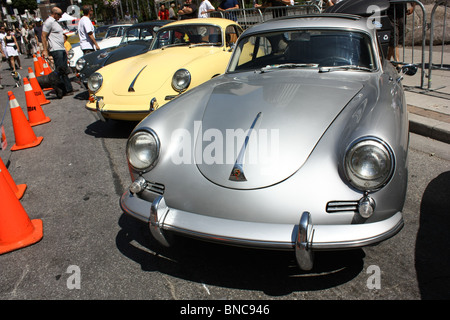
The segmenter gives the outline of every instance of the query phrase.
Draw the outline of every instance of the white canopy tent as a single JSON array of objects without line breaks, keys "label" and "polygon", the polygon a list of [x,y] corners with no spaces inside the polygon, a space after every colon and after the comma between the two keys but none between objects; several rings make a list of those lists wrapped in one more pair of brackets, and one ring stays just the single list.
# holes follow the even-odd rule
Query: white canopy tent
[{"label": "white canopy tent", "polygon": [[62,16],[58,21],[61,22],[68,21],[72,21],[78,19],[75,17],[71,16],[68,14],[64,12]]}]

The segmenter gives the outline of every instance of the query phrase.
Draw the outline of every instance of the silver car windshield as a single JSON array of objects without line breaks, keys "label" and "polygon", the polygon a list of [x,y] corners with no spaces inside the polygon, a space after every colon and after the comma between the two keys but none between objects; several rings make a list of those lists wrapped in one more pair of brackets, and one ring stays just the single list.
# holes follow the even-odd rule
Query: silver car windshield
[{"label": "silver car windshield", "polygon": [[194,46],[195,45],[213,45],[222,46],[221,28],[210,25],[190,25],[180,25],[159,30],[152,44],[152,49],[156,49],[173,46],[184,45]]},{"label": "silver car windshield", "polygon": [[297,30],[278,32],[270,32],[253,35],[240,39],[227,72],[255,70],[264,72],[289,68],[320,68],[320,72],[336,70],[374,71],[377,67],[371,40],[368,34],[353,31],[339,30],[319,30]]}]

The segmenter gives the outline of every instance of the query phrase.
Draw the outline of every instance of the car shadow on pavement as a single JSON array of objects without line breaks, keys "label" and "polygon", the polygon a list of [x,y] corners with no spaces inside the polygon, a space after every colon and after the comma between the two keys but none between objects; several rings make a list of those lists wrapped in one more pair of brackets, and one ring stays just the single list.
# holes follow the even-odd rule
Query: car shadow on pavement
[{"label": "car shadow on pavement", "polygon": [[127,139],[134,128],[139,122],[125,121],[108,120],[105,122],[98,120],[91,124],[86,127],[85,133],[92,136],[99,138]]},{"label": "car shadow on pavement", "polygon": [[449,234],[450,226],[450,217],[449,213],[450,203],[450,170],[441,174],[430,182],[426,188],[423,195],[420,207],[420,220],[419,228],[416,240],[415,257],[415,265],[421,298],[426,300],[431,299],[446,300],[450,299],[450,238]]},{"label": "car shadow on pavement", "polygon": [[152,237],[146,224],[123,213],[119,220],[120,230],[116,238],[116,245],[122,254],[141,265],[142,270],[152,272],[158,272],[189,281],[228,288],[263,291],[266,295],[275,296],[280,296],[299,291],[309,291],[320,290],[337,286],[354,279],[363,269],[363,259],[365,255],[362,249],[332,252],[319,252],[315,254],[315,267],[309,272],[304,272],[298,268],[293,251],[274,251],[227,246],[176,236],[174,245],[169,248],[162,246]]}]

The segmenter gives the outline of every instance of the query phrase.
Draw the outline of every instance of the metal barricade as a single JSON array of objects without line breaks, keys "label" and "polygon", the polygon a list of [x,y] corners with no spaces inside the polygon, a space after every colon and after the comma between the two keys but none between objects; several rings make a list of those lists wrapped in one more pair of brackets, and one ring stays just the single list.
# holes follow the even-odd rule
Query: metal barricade
[{"label": "metal barricade", "polygon": [[[391,35],[393,42],[398,44],[397,48],[390,45],[387,58],[391,60],[403,63],[416,63],[421,69],[419,88],[424,88],[425,84],[425,73],[426,65],[425,61],[426,41],[426,33],[427,27],[426,18],[427,14],[425,8],[421,2],[416,0],[412,1],[396,0],[390,0],[391,7],[388,11],[388,15],[391,22],[391,29],[397,24],[398,31]],[[409,16],[406,11],[406,6],[411,3],[415,3],[415,9]],[[417,63],[416,52],[416,44],[419,44],[421,48],[419,60]],[[396,6],[404,7],[400,9],[396,8]]]},{"label": "metal barricade", "polygon": [[[450,0],[441,0],[436,2],[431,12],[430,33],[429,48],[428,81],[428,90],[431,90],[432,76],[432,69],[446,70],[450,70],[450,61],[444,61],[445,55],[449,56],[449,53],[445,54],[445,46],[447,37],[446,33],[447,25],[447,19],[448,11],[447,7],[450,6]],[[435,36],[438,35],[435,29],[436,27],[436,16],[438,9],[443,5],[443,9],[442,30],[441,39],[439,39],[441,43],[440,48],[441,49],[439,63],[433,63],[433,52],[435,48],[434,44]]]},{"label": "metal barricade", "polygon": [[244,30],[256,24],[264,21],[263,16],[261,12],[258,8],[248,8],[244,9],[237,9],[222,11],[215,11],[210,13],[210,17],[217,17],[229,19],[238,22],[239,24]]},{"label": "metal barricade", "polygon": [[[413,63],[417,65],[421,68],[420,83],[416,88],[421,89],[423,93],[437,89],[432,89],[432,70],[450,70],[450,54],[446,52],[445,48],[446,40],[447,18],[448,12],[447,7],[450,6],[450,0],[437,0],[430,11],[430,5],[427,5],[427,9],[420,1],[410,1],[390,0],[391,7],[396,4],[405,5],[409,3],[415,3],[415,11],[410,15],[406,15],[405,12],[396,12],[395,16],[404,16],[405,27],[399,36],[402,41],[399,43],[401,54],[398,60],[403,63]],[[437,64],[433,62],[434,52],[440,48],[440,60]],[[442,34],[439,34],[436,25],[442,26]],[[428,23],[427,16],[431,12],[430,22]],[[438,43],[435,43],[436,36],[440,36]],[[439,18],[436,12],[440,11]],[[395,17],[390,18],[395,22]],[[406,89],[413,90],[412,87]]]},{"label": "metal barricade", "polygon": [[305,14],[316,13],[320,13],[320,8],[314,4],[308,4],[306,5],[287,6],[279,7],[261,7],[241,9],[236,9],[224,11],[215,11],[210,13],[210,17],[217,17],[229,19],[238,22],[243,29],[246,29],[256,24],[284,16],[288,16]]},{"label": "metal barricade", "polygon": [[[419,83],[415,86],[423,90],[431,90],[431,78],[433,69],[450,70],[450,61],[444,61],[446,57],[450,57],[449,53],[445,54],[447,7],[450,6],[450,0],[437,0],[431,13],[431,23],[427,24],[427,10],[420,0],[390,0],[390,4],[391,10],[380,14],[389,16],[388,27],[384,33],[384,37],[391,36],[389,30],[394,27],[394,23],[402,23],[405,27],[400,29],[400,33],[394,34],[394,42],[398,42],[398,51],[391,46],[387,49],[387,53],[398,53],[393,56],[387,56],[388,59],[406,64],[411,63],[415,64],[421,69]],[[280,7],[261,7],[212,12],[210,16],[226,18],[236,21],[245,29],[259,23],[284,16],[290,16],[315,13],[319,13],[323,10],[318,0],[307,1],[305,5],[300,5]],[[442,41],[441,46],[440,63],[433,63],[433,51],[437,48],[432,45],[436,35],[436,13],[438,9],[442,10],[441,6],[444,8]],[[415,9],[409,16],[406,12],[405,7],[412,3],[415,3]],[[425,46],[428,40],[430,44],[429,49]],[[427,30],[430,30],[429,38],[427,39]],[[427,50],[429,50],[429,56],[426,57]],[[394,9],[398,4],[400,9]],[[430,59],[427,64],[426,58]],[[428,15],[430,10],[428,5]],[[428,77],[428,81],[424,80]]]},{"label": "metal barricade", "polygon": [[313,4],[307,4],[305,5],[288,6],[276,7],[271,7],[261,8],[262,13],[264,17],[264,21],[266,21],[275,18],[279,18],[285,16],[292,16],[299,15],[317,13],[321,13],[320,9],[317,5]]}]

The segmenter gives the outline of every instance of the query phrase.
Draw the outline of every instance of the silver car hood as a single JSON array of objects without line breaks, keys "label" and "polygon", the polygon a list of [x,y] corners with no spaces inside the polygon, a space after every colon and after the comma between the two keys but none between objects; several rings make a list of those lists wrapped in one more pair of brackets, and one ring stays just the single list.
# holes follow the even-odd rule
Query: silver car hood
[{"label": "silver car hood", "polygon": [[221,186],[236,189],[251,189],[267,187],[286,179],[297,171],[305,162],[326,130],[347,104],[364,87],[361,83],[354,81],[318,78],[311,73],[288,71],[277,71],[264,74],[249,74],[242,78],[223,77],[226,81],[218,83],[212,91],[201,122],[196,124],[194,156],[198,169],[210,181]]}]

